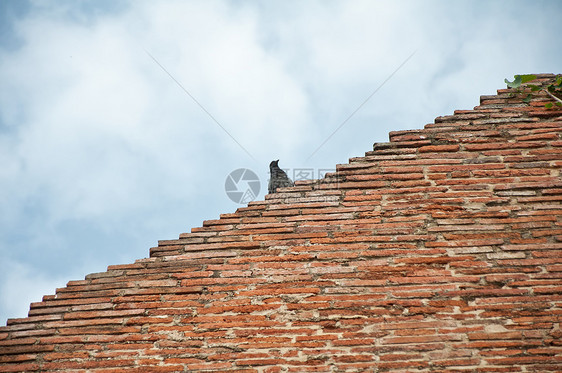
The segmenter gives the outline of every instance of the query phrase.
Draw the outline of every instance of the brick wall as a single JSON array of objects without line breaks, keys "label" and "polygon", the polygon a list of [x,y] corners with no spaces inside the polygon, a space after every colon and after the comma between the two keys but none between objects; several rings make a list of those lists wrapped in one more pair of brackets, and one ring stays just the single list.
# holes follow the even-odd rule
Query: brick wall
[{"label": "brick wall", "polygon": [[[562,109],[545,109],[546,93],[536,93],[529,106],[508,90],[499,90],[497,95],[481,97],[481,106],[439,118],[421,130],[390,132],[390,143],[374,144],[374,150],[337,167],[337,172],[319,181],[303,182],[210,221],[175,240],[160,241],[147,258],[131,264],[110,266],[106,272],[91,274],[30,305],[29,317],[9,320],[7,326],[0,328],[0,372],[32,371],[117,372],[235,371],[242,372],[361,372],[365,371],[546,372],[562,371],[562,184],[559,171],[562,165]],[[545,82],[553,76],[540,75]]]}]

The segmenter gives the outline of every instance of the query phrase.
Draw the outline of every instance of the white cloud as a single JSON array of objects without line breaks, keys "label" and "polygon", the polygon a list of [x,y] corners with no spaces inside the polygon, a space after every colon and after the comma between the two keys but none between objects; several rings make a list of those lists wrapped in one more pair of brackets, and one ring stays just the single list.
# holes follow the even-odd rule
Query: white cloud
[{"label": "white cloud", "polygon": [[45,274],[43,271],[39,272],[24,263],[19,262],[5,261],[0,265],[1,270],[0,275],[0,320],[16,317],[26,317],[30,308],[30,303],[35,302],[41,302],[43,295],[55,294],[55,289],[64,286],[68,280],[63,276],[54,276]]}]

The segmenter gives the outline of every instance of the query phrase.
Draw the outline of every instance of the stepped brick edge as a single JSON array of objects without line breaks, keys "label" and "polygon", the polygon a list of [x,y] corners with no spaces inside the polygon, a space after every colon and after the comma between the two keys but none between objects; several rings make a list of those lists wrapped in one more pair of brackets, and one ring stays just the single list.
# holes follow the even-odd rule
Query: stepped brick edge
[{"label": "stepped brick edge", "polygon": [[[174,240],[161,241],[150,252],[150,257],[129,264],[109,266],[106,272],[90,274],[84,280],[68,282],[67,286],[31,305],[28,317],[8,320],[7,326],[0,328],[0,372],[430,372],[562,372],[562,178],[562,110],[543,106],[552,100],[544,91],[534,92],[530,103],[522,102],[526,95],[502,88],[495,95],[481,96],[480,105],[471,110],[457,110],[453,115],[440,117],[423,129],[390,132],[390,142],[375,144],[373,150],[342,165],[322,180],[302,182],[209,221]],[[553,74],[539,74],[539,81],[545,85],[555,80]]]}]

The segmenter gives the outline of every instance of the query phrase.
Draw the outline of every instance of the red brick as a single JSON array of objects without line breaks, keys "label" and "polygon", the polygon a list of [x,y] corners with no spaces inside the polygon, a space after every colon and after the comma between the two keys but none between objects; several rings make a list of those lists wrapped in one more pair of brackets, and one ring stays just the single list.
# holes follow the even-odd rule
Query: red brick
[{"label": "red brick", "polygon": [[13,364],[8,363],[0,365],[0,372],[24,372],[39,371],[41,370],[40,365],[41,364],[35,363],[21,363]]},{"label": "red brick", "polygon": [[429,152],[433,153],[444,152],[455,152],[459,150],[460,146],[456,144],[454,145],[433,145],[423,146],[419,148],[420,153],[421,152]]},{"label": "red brick", "polygon": [[[415,371],[419,370],[495,372],[510,371],[558,372],[560,364],[560,308],[562,304],[562,218],[562,187],[557,169],[562,168],[562,124],[559,113],[542,107],[548,96],[539,92],[528,107],[509,89],[480,99],[482,106],[441,117],[423,129],[393,132],[389,143],[376,144],[364,157],[355,157],[321,181],[305,181],[212,220],[172,240],[162,240],[149,256],[134,263],[109,266],[106,272],[91,274],[32,304],[29,317],[9,320],[7,327],[0,327],[0,371],[80,371],[113,372],[192,371],[239,372]],[[540,81],[551,82],[553,75],[540,75]]]}]

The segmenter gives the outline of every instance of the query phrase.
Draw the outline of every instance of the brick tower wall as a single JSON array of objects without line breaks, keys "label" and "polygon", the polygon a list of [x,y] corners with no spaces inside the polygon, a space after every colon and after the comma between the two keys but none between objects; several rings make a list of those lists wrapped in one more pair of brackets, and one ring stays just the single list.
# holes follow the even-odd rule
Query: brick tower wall
[{"label": "brick tower wall", "polygon": [[[529,105],[509,89],[501,89],[496,95],[480,97],[480,106],[438,118],[420,130],[390,132],[390,142],[375,144],[374,149],[337,167],[337,171],[321,180],[302,182],[212,220],[174,240],[161,241],[150,252],[150,257],[128,264],[110,266],[106,272],[90,274],[84,280],[68,282],[67,286],[31,305],[28,318],[9,319],[6,327],[0,327],[0,372],[380,372],[387,371],[404,372],[562,372],[562,180],[562,110],[543,106],[552,99],[543,92],[534,93]],[[541,82],[551,82],[553,75],[539,75]]]}]

